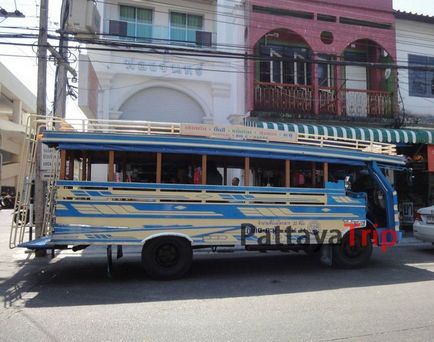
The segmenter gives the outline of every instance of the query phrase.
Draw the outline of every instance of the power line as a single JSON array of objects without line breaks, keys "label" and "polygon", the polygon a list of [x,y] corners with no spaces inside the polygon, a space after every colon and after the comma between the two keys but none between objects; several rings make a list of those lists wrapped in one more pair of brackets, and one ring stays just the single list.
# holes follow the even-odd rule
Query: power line
[{"label": "power line", "polygon": [[[197,11],[197,8],[190,7],[183,5],[176,5],[165,2],[159,1],[153,1],[152,3],[161,4],[165,6],[185,8]],[[215,14],[216,13],[223,17],[228,16],[232,16],[234,15],[222,14],[217,11],[208,10],[204,9],[199,10],[205,13],[211,13]],[[232,48],[249,49],[251,48],[242,45],[236,46],[238,45],[229,44],[226,46],[232,46]],[[96,1],[108,5],[119,6],[119,3],[115,3],[104,1]],[[220,4],[216,4],[215,7],[219,7],[228,8],[232,9],[235,6],[225,6]],[[309,5],[312,9],[313,12],[316,12],[318,8],[318,5]],[[229,25],[233,25],[238,23],[228,22],[221,22]],[[352,15],[355,13],[345,10],[343,11]],[[167,14],[168,12],[158,11],[156,12],[161,13]],[[239,18],[245,19],[247,15],[244,15]],[[239,2],[235,1],[233,2],[239,5]],[[240,24],[241,26],[245,26],[245,24]],[[208,21],[213,19],[207,18]],[[384,18],[379,18],[377,19],[381,20]],[[297,37],[299,35],[294,33]],[[339,11],[342,13],[342,9]],[[153,11],[156,11],[154,8]],[[303,5],[306,6],[306,4]]]},{"label": "power line", "polygon": [[[215,69],[204,68],[201,70],[205,71],[220,72],[245,74],[245,71],[231,71],[227,70]],[[144,83],[143,81],[138,83],[118,87],[114,87],[108,88],[111,90],[116,90],[137,87]],[[85,62],[99,63],[110,64],[131,65],[135,63],[116,62],[110,61],[111,62],[103,61],[93,60],[91,61],[87,61]],[[154,64],[136,63],[135,66],[155,66]],[[23,57],[30,58],[34,58],[30,56],[14,55],[7,55],[3,54],[2,56]],[[434,101],[427,98],[421,98],[425,101],[431,103],[429,104],[434,104]],[[405,90],[407,89],[402,86],[409,83],[400,81],[400,87]],[[334,79],[334,81],[350,81],[352,80],[347,78],[345,79],[337,79],[339,80]],[[417,105],[413,105],[410,107],[426,108],[426,106]],[[296,98],[293,96],[287,95],[288,99],[291,98]],[[194,68],[183,67],[187,69],[197,70]],[[88,90],[90,89],[84,88],[80,88],[83,90]],[[340,91],[345,92],[345,88]],[[298,85],[302,87],[304,85]],[[103,89],[99,87],[100,90]],[[72,86],[70,87],[77,88]]]},{"label": "power line", "polygon": [[[225,46],[230,47],[236,49],[249,49],[250,51],[250,47],[244,46],[246,45],[234,44],[219,44],[219,46]],[[295,33],[287,32],[287,34],[292,35],[295,37],[299,37],[299,35]],[[162,41],[170,41],[170,39],[159,39]],[[223,22],[226,23],[229,25],[233,25],[234,23],[227,22]],[[107,34],[103,33],[100,35],[105,35],[109,36],[111,34]],[[120,4],[108,3],[108,4],[117,5],[117,6]],[[410,45],[415,45],[411,43],[413,42],[409,42]],[[340,41],[339,39],[335,39],[335,41]],[[434,40],[426,40],[430,42]],[[245,24],[240,24],[243,26],[245,26]],[[162,12],[162,13],[167,14],[166,12]],[[308,34],[304,36],[309,36]],[[372,44],[371,44],[373,46],[377,46]],[[367,46],[370,44],[366,44]],[[130,37],[133,38],[135,37]]]},{"label": "power line", "polygon": [[[115,65],[120,65],[142,67],[159,67],[161,66],[151,62],[152,61],[146,62],[122,62],[108,61],[92,59],[91,61],[85,60],[81,61],[87,63],[97,63]],[[207,68],[203,68],[199,69],[203,71],[218,72],[226,73],[243,74],[247,74],[251,73],[256,74],[255,70],[253,72],[242,70],[227,70]],[[191,66],[179,66],[174,68],[178,68],[187,70],[194,71],[198,70],[197,67],[201,66],[201,63],[198,63]],[[354,81],[358,81],[358,79],[344,78],[332,78],[331,80],[335,82]],[[16,57],[29,58],[35,58],[32,56],[28,56],[9,54],[0,54],[0,56]],[[409,83],[407,82],[400,81],[399,85],[409,85]],[[125,87],[115,87],[109,89],[121,89]],[[296,75],[288,72],[287,76],[294,76]],[[269,71],[266,75],[272,75]],[[271,86],[274,83],[270,83]],[[143,82],[137,83],[142,84]],[[87,88],[82,88],[85,90]]]},{"label": "power line", "polygon": [[[99,51],[142,53],[159,55],[191,57],[203,57],[231,59],[263,61],[301,62],[313,64],[336,65],[351,65],[364,66],[370,68],[383,68],[406,69],[424,71],[434,71],[434,67],[423,65],[410,66],[408,65],[402,65],[395,63],[354,62],[330,60],[302,59],[283,57],[261,56],[246,54],[234,53],[218,51],[193,51],[189,48],[167,47],[158,47],[148,44],[135,44],[120,42],[115,42],[103,40],[93,40],[74,38],[70,41],[95,45],[106,46],[104,47],[87,46],[86,49],[90,51],[94,50]],[[25,37],[14,36],[11,38],[29,38],[33,35],[26,35]],[[30,46],[29,44],[23,43],[14,43],[15,45]],[[0,42],[0,44],[7,45],[11,45],[11,43]],[[57,39],[57,37],[50,36],[51,39]],[[81,49],[79,46],[70,48]],[[6,35],[8,39],[12,37]]]},{"label": "power line", "polygon": [[[186,43],[183,41],[177,41],[166,39],[159,39],[159,41],[162,41],[171,43]],[[22,38],[31,37],[27,34],[19,33],[15,33],[15,37],[20,38]],[[397,53],[402,52],[414,53],[414,51],[412,50],[407,50],[397,49]],[[419,47],[421,46],[432,47],[429,45],[415,44],[409,43],[405,45],[411,45]],[[119,40],[115,41],[103,39],[105,40],[102,41],[107,42],[111,42],[114,44],[119,44]],[[92,40],[86,40],[86,43],[89,44],[95,43],[96,42]],[[398,62],[408,62],[405,60],[400,60],[396,58],[395,61]],[[363,44],[368,47],[371,45],[372,46],[377,46],[375,45],[367,44]],[[270,47],[274,46],[271,41],[270,46]],[[231,44],[230,44],[227,46],[235,46]],[[131,45],[130,41],[127,45]],[[136,37],[131,37],[132,40]],[[56,40],[59,37],[55,37]],[[127,37],[121,37],[124,39]],[[136,43],[132,43],[136,45],[138,44]],[[339,57],[344,57],[342,56],[336,56]],[[157,46],[161,47],[160,45]],[[114,35],[109,35],[112,36]]]}]

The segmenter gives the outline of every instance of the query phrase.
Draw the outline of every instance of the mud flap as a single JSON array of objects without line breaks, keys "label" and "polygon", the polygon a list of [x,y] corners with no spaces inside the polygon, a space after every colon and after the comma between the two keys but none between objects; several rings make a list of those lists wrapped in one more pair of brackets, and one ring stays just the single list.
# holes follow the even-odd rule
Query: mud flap
[{"label": "mud flap", "polygon": [[327,266],[332,266],[332,245],[328,244],[323,244],[321,247],[321,255],[320,259],[321,263]]}]

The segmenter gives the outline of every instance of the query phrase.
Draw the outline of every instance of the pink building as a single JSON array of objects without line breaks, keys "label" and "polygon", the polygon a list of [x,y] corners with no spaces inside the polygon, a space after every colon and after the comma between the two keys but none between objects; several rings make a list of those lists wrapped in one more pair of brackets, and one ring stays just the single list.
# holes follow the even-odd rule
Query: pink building
[{"label": "pink building", "polygon": [[247,35],[249,50],[256,58],[248,62],[247,93],[247,107],[253,117],[292,120],[326,120],[386,123],[393,122],[396,115],[396,71],[386,66],[396,60],[395,22],[391,0],[250,0],[248,6],[249,21]]}]

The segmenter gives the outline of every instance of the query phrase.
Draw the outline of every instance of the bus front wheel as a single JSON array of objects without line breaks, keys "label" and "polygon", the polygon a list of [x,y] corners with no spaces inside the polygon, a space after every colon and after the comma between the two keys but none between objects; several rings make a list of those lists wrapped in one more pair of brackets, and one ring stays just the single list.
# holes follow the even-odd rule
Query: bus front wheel
[{"label": "bus front wheel", "polygon": [[183,277],[190,269],[192,262],[192,250],[190,242],[182,238],[174,237],[164,237],[151,240],[144,245],[142,251],[142,263],[144,268],[148,275],[155,279],[168,280],[177,279]]},{"label": "bus front wheel", "polygon": [[332,247],[332,263],[334,267],[347,269],[363,267],[369,262],[373,249],[372,242],[368,234],[364,234],[362,230],[357,230],[352,233],[349,233],[344,236],[341,243]]}]

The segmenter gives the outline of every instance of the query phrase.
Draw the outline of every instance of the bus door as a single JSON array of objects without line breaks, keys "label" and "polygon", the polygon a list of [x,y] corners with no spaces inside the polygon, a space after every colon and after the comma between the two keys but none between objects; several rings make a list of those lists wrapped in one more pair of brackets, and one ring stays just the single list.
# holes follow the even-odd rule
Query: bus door
[{"label": "bus door", "polygon": [[380,246],[386,243],[398,243],[403,235],[399,231],[399,215],[397,194],[377,163],[374,161],[367,166],[370,174],[374,179],[383,193],[385,206],[387,227],[381,227],[377,228],[378,244]]}]

